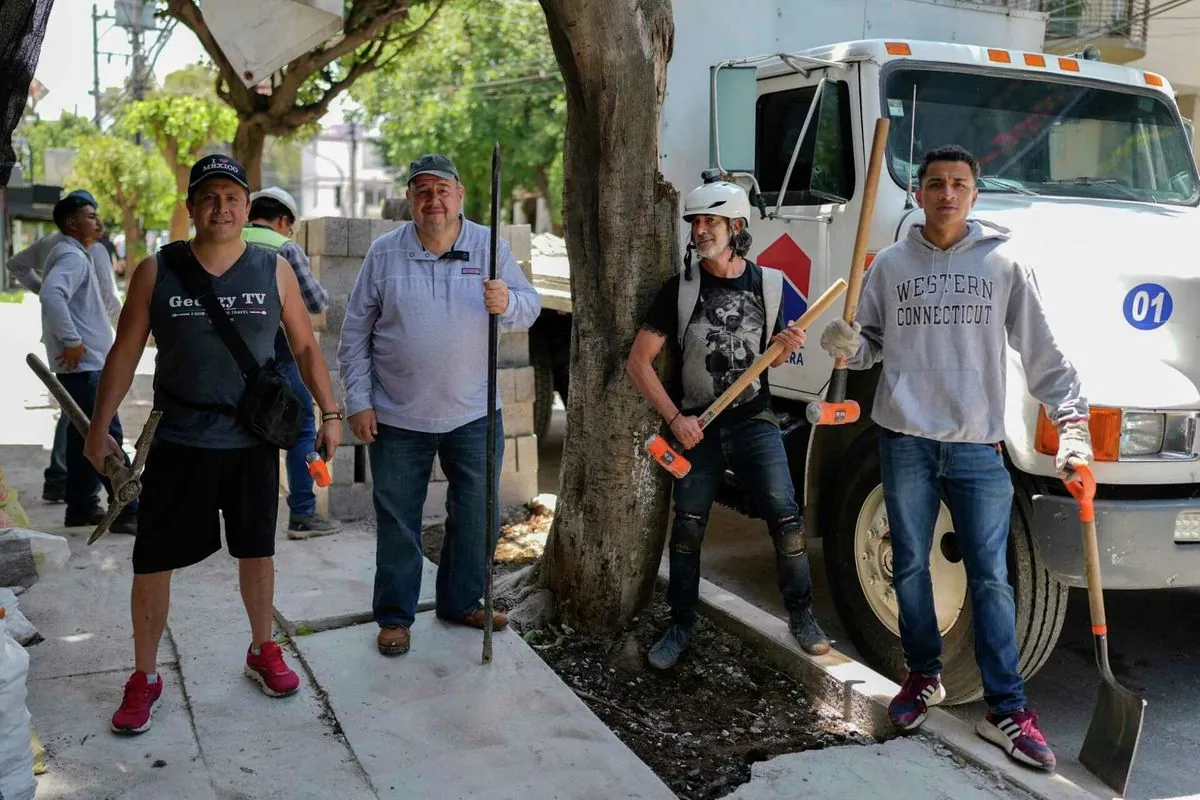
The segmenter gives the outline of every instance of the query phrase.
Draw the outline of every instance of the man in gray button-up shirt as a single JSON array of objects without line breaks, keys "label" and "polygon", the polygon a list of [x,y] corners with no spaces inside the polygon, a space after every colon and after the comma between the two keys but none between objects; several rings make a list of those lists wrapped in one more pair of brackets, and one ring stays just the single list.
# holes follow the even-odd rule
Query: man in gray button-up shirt
[{"label": "man in gray button-up shirt", "polygon": [[[540,312],[541,301],[504,241],[498,242],[498,280],[489,281],[490,231],[461,216],[464,190],[454,165],[443,155],[426,155],[411,163],[407,193],[414,220],[377,239],[370,247],[348,303],[339,343],[338,362],[346,393],[346,411],[354,435],[369,446],[377,519],[377,563],[372,610],[381,629],[376,644],[385,656],[406,653],[419,594],[422,569],[421,517],[435,454],[448,480],[447,522],[437,581],[437,614],[445,619],[482,628],[486,521],[487,383],[489,313],[497,313],[503,331],[528,330]],[[504,427],[498,419],[495,452],[497,481],[503,459]],[[492,624],[502,628],[507,617],[496,611]]]}]

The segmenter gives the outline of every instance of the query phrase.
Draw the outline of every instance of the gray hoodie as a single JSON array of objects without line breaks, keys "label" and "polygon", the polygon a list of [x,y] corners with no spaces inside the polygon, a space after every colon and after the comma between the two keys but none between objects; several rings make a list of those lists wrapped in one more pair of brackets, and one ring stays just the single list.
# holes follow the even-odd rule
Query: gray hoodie
[{"label": "gray hoodie", "polygon": [[1086,418],[1089,412],[1076,371],[1057,347],[1045,317],[1034,276],[1028,266],[1017,263],[1004,252],[1010,231],[997,225],[970,220],[968,236],[947,250],[938,249],[923,237],[923,226],[912,225],[906,238],[880,251],[867,272],[856,318],[862,327],[857,354],[847,363],[851,369],[867,369],[882,360],[883,364],[871,416],[882,428],[945,442],[996,443],[1005,439],[1006,358],[1005,340],[1019,353],[1031,394],[1043,404],[1053,423]]}]

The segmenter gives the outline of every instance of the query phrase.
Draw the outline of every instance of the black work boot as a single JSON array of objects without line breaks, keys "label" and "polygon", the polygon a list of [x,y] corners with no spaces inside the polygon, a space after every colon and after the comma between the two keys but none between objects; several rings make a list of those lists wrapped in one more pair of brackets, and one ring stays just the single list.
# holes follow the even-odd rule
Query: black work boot
[{"label": "black work boot", "polygon": [[814,616],[810,606],[802,611],[789,613],[789,629],[804,651],[812,655],[822,655],[830,651],[830,643]]}]

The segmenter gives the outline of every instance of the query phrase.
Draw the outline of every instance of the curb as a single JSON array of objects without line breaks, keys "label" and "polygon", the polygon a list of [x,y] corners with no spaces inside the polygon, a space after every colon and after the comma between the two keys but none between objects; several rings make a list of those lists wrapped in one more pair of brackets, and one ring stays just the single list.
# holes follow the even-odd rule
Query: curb
[{"label": "curb", "polygon": [[[748,644],[771,665],[805,685],[815,701],[872,737],[882,740],[897,737],[887,715],[887,705],[900,685],[833,648],[824,656],[810,656],[802,650],[791,635],[785,621],[702,578],[700,582],[700,609],[711,622]],[[1043,800],[1112,800],[1118,796],[1078,763],[1061,757],[1056,772],[1047,774],[1028,769],[1011,761],[1000,749],[978,737],[971,725],[935,706],[917,733],[941,744],[960,757],[1012,787]],[[668,576],[665,562],[659,572],[660,581]]]}]

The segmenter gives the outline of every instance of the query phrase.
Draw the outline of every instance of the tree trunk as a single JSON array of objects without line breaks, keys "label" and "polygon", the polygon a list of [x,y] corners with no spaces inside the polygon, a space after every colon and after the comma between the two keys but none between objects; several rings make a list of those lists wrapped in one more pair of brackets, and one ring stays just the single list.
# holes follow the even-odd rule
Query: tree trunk
[{"label": "tree trunk", "polygon": [[261,187],[263,153],[266,136],[266,128],[260,123],[253,120],[240,117],[233,144],[233,156],[247,171],[251,191],[258,191]]},{"label": "tree trunk", "polygon": [[573,319],[566,440],[555,520],[536,579],[556,596],[560,618],[587,625],[589,632],[618,629],[645,605],[652,591],[665,539],[669,489],[668,475],[645,453],[644,444],[663,422],[624,373],[624,363],[643,316],[677,260],[676,191],[658,173],[658,126],[674,32],[670,0],[541,0],[554,50],[565,81],[568,109],[564,156],[565,231],[573,295]]},{"label": "tree trunk", "polygon": [[190,171],[190,165],[174,163],[170,164],[175,176],[177,198],[172,211],[169,228],[170,241],[185,240],[188,236],[190,225],[190,217],[184,201],[178,196],[186,196]]},{"label": "tree trunk", "polygon": [[141,234],[137,221],[136,208],[135,204],[127,204],[121,206],[121,223],[122,231],[125,237],[126,265],[126,282],[131,281],[137,265],[144,256],[144,239]]}]

